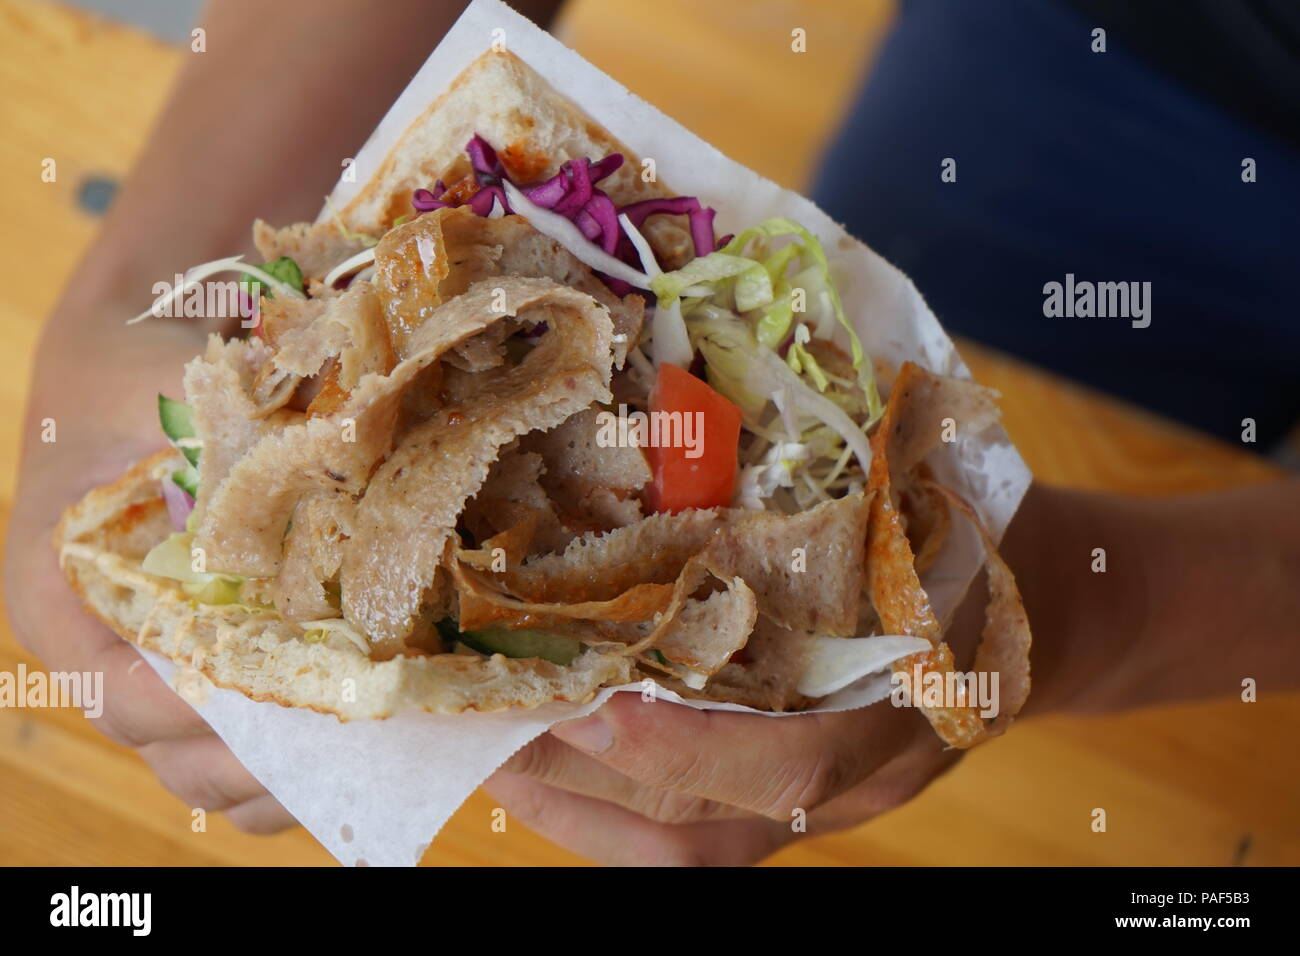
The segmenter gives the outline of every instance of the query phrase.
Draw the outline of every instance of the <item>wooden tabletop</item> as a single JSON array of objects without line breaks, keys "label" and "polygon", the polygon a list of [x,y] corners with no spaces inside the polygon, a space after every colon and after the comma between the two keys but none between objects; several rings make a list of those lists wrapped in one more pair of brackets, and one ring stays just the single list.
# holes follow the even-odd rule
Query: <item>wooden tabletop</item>
[{"label": "wooden tabletop", "polygon": [[[776,864],[1300,864],[1300,780],[1276,756],[1293,753],[1300,730],[1300,696],[1244,705],[1231,701],[1096,719],[1045,718],[1022,722],[1011,734],[976,750],[912,804],[852,831],[806,841],[774,857]],[[42,0],[0,0],[0,380],[0,510],[10,512],[29,361],[41,322],[96,229],[95,218],[79,210],[78,191],[89,178],[126,173],[184,55],[144,35]],[[788,186],[805,185],[818,150],[833,128],[893,12],[887,3],[847,0],[692,3],[688,0],[579,0],[569,9],[561,36],[600,67],[738,159]],[[331,857],[302,829],[271,838],[247,837],[218,819],[202,834],[191,833],[189,809],[164,791],[136,754],[106,741],[75,710],[0,710],[0,864],[331,864]],[[962,347],[978,379],[1003,391],[1005,423],[1036,476],[1047,482],[1147,494],[1186,492],[1268,479],[1271,468],[1250,456],[982,349]],[[451,820],[425,857],[433,865],[567,864],[584,862],[518,826],[490,832],[491,800],[479,791]],[[38,666],[5,629],[0,635],[0,672]],[[808,53],[797,60],[766,55],[798,26],[807,31]],[[58,183],[40,182],[41,159],[58,158]],[[1090,812],[1107,807],[1108,833],[1091,833]],[[700,96],[700,75],[709,77],[709,96]]]}]

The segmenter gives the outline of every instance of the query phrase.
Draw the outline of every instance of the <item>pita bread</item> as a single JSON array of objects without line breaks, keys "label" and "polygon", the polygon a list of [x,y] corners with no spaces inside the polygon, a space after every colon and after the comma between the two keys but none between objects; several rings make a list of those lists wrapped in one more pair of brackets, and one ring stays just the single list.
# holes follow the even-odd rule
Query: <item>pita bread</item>
[{"label": "pita bread", "polygon": [[53,537],[66,575],[91,612],[124,639],[200,671],[216,685],[241,691],[250,698],[334,714],[342,719],[381,718],[412,709],[444,714],[537,706],[553,700],[581,702],[590,699],[601,685],[625,683],[632,673],[629,660],[588,650],[566,668],[536,659],[481,658],[451,654],[396,657],[382,663],[337,634],[319,642],[305,642],[297,628],[270,615],[231,605],[194,607],[176,582],[144,573],[139,564],[147,550],[171,532],[159,490],[159,479],[182,464],[181,456],[169,449],[137,464],[114,483],[94,490],[66,512]]}]

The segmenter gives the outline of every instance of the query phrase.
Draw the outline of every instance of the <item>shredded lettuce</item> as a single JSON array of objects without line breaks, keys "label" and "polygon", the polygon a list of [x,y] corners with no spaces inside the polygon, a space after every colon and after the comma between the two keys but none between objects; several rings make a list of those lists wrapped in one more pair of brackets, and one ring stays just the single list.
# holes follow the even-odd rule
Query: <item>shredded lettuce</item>
[{"label": "shredded lettuce", "polygon": [[780,487],[790,488],[794,486],[795,471],[801,464],[810,460],[814,456],[811,447],[807,444],[791,442],[780,442],[771,446],[758,463],[746,465],[742,468],[735,496],[735,505],[744,508],[762,510],[764,506],[763,501],[773,496]]},{"label": "shredded lettuce", "polygon": [[692,321],[688,326],[692,340],[705,359],[707,379],[710,385],[741,408],[748,422],[753,423],[767,404],[771,395],[770,382],[756,380],[751,368],[759,347],[746,323],[739,319],[714,318],[700,321]]},{"label": "shredded lettuce", "polygon": [[803,430],[797,416],[802,415],[832,429],[856,455],[864,473],[871,469],[871,447],[865,434],[844,409],[825,396],[819,394],[775,352],[760,344],[743,319],[711,319],[692,324],[692,339],[705,359],[708,383],[739,406],[749,424],[754,422],[770,400],[788,421],[785,427],[790,441],[798,441]]},{"label": "shredded lettuce", "polygon": [[794,339],[791,343],[786,356],[787,365],[798,374],[806,374],[816,386],[819,392],[826,392],[831,383],[814,356],[805,348],[811,340],[811,336],[806,325],[801,324],[795,328]]},{"label": "shredded lettuce", "polygon": [[872,457],[872,452],[864,432],[841,407],[813,390],[774,353],[769,350],[760,349],[756,366],[759,374],[769,375],[789,388],[785,391],[774,391],[774,401],[780,402],[780,395],[787,394],[795,411],[821,422],[838,434],[858,459],[864,474],[869,473]]},{"label": "shredded lettuce", "polygon": [[240,595],[243,580],[214,574],[212,580],[202,584],[182,584],[182,589],[199,604],[222,605],[241,604]]},{"label": "shredded lettuce", "polygon": [[[724,320],[715,318],[688,325],[695,343],[703,355],[710,384],[740,407],[748,420],[754,421],[770,398],[784,415],[793,416],[793,420],[802,415],[828,426],[852,449],[865,474],[869,470],[872,455],[865,434],[844,409],[813,389],[773,351],[757,342],[748,323],[740,319]],[[787,425],[788,438],[797,442],[802,428]]]},{"label": "shredded lettuce", "polygon": [[[710,254],[696,258],[674,272],[656,273],[646,268],[658,304],[654,324],[655,360],[665,362],[663,351],[671,350],[675,364],[684,364],[687,355],[699,351],[709,383],[743,410],[746,430],[755,438],[743,460],[737,501],[744,507],[806,507],[810,501],[824,500],[862,480],[854,472],[844,473],[850,458],[856,458],[864,474],[870,468],[871,452],[866,435],[884,412],[870,361],[845,312],[831,274],[829,259],[816,236],[793,220],[776,216],[738,234]],[[836,336],[837,325],[846,333],[853,373],[843,372],[834,363],[824,368],[813,344]],[[687,331],[687,344],[672,335],[680,315]],[[798,449],[798,454],[786,455],[781,449]]]},{"label": "shredded lettuce", "polygon": [[142,563],[142,568],[146,573],[179,581],[184,592],[199,603],[216,605],[239,604],[244,577],[233,575],[194,571],[192,550],[194,535],[192,531],[174,532],[148,552]]},{"label": "shredded lettuce", "polygon": [[651,280],[650,288],[660,300],[675,300],[697,291],[694,286],[715,283],[735,278],[739,287],[744,279],[745,298],[747,302],[761,300],[765,288],[770,302],[771,280],[761,263],[739,256],[717,252],[693,259],[680,269],[669,273],[662,273]]},{"label": "shredded lettuce", "polygon": [[[808,336],[807,327],[797,323],[797,317],[805,312],[814,333],[828,338],[837,323],[847,333],[857,387],[861,389],[869,424],[878,419],[883,410],[870,361],[845,313],[830,273],[830,263],[818,239],[803,226],[785,217],[774,217],[736,235],[719,250],[693,260],[678,270],[651,276],[650,286],[663,313],[682,301],[682,313],[689,321],[704,309],[715,319],[718,311],[743,316],[752,326],[757,343],[771,351],[785,350],[786,361],[796,375],[806,376],[820,392],[827,392],[832,382],[806,347],[808,339],[790,343],[791,334]],[[757,401],[735,385],[736,369],[724,370],[731,363],[719,354],[716,341],[710,374],[732,382],[743,408]],[[771,252],[765,239],[788,238],[787,242]]]},{"label": "shredded lettuce", "polygon": [[756,324],[756,336],[763,345],[775,350],[782,344],[787,336],[794,318],[792,290],[787,290],[766,309]]},{"label": "shredded lettuce", "polygon": [[805,374],[811,378],[819,391],[824,393],[828,388],[830,383],[814,356],[806,350],[803,344],[796,342],[791,345],[787,353],[787,365],[798,374]]},{"label": "shredded lettuce", "polygon": [[[807,294],[827,295],[835,319],[847,334],[854,368],[858,372],[859,384],[866,395],[869,413],[873,422],[883,411],[871,364],[852,325],[845,315],[841,301],[831,276],[829,261],[819,240],[801,224],[784,217],[774,217],[738,234],[719,251],[722,255],[741,256],[748,245],[756,238],[795,237],[794,241],[763,261],[772,282],[780,278],[796,254],[784,251],[794,246],[800,260],[811,259],[810,267],[798,275],[791,285],[797,287],[811,279],[819,279],[817,289],[804,288]],[[769,321],[763,342],[773,348],[772,339],[779,334],[778,342],[783,340],[789,327],[788,321],[782,328],[779,321]],[[770,272],[769,268],[782,270],[777,273]]]}]

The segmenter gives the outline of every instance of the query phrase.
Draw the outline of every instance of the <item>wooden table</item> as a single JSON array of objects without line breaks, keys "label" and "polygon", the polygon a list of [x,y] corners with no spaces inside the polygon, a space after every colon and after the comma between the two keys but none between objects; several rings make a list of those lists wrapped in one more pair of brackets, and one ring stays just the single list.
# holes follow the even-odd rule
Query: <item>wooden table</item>
[{"label": "wooden table", "polygon": [[[1038,719],[970,755],[958,768],[906,807],[851,832],[807,841],[774,857],[777,864],[1300,864],[1300,779],[1293,760],[1300,729],[1300,698],[1170,708],[1105,719]],[[77,210],[76,191],[86,175],[120,176],[128,169],[180,63],[181,53],[136,32],[39,0],[0,0],[0,244],[0,447],[4,447],[0,496],[6,518],[10,508],[27,368],[41,321],[95,230],[95,220]],[[892,11],[886,3],[836,0],[798,5],[784,0],[708,5],[679,0],[583,1],[569,11],[563,35],[595,63],[736,157],[786,185],[805,183],[818,148],[833,127]],[[301,829],[269,839],[246,837],[216,819],[205,834],[190,833],[188,808],[165,792],[134,753],[105,741],[76,711],[0,711],[0,864],[328,864],[331,858]],[[1003,391],[1006,425],[1035,473],[1045,481],[1119,491],[1166,494],[1268,479],[1272,471],[1254,458],[981,349],[963,349],[979,379]],[[563,864],[584,862],[515,825],[502,835],[489,832],[490,799],[475,793],[437,839],[425,859],[430,864]],[[807,30],[809,53],[778,73],[765,49],[788,42],[795,26]],[[0,671],[36,665],[6,631],[0,634]],[[58,183],[40,182],[40,162],[48,155],[59,161]],[[1107,807],[1109,832],[1091,833],[1089,813]],[[699,96],[698,76],[709,77],[710,97]]]}]

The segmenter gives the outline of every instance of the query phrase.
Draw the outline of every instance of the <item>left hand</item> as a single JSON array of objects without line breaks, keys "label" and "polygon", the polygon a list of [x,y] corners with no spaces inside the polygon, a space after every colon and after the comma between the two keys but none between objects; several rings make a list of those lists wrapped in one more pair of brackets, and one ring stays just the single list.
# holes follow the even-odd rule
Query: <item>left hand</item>
[{"label": "left hand", "polygon": [[894,707],[886,700],[860,710],[781,717],[695,709],[662,701],[644,702],[638,693],[619,692],[592,716],[559,724],[514,755],[484,786],[512,816],[560,845],[603,863],[633,865],[749,865],[802,837],[822,835],[862,823],[909,800],[956,762],[961,752],[946,749],[918,710]]}]

